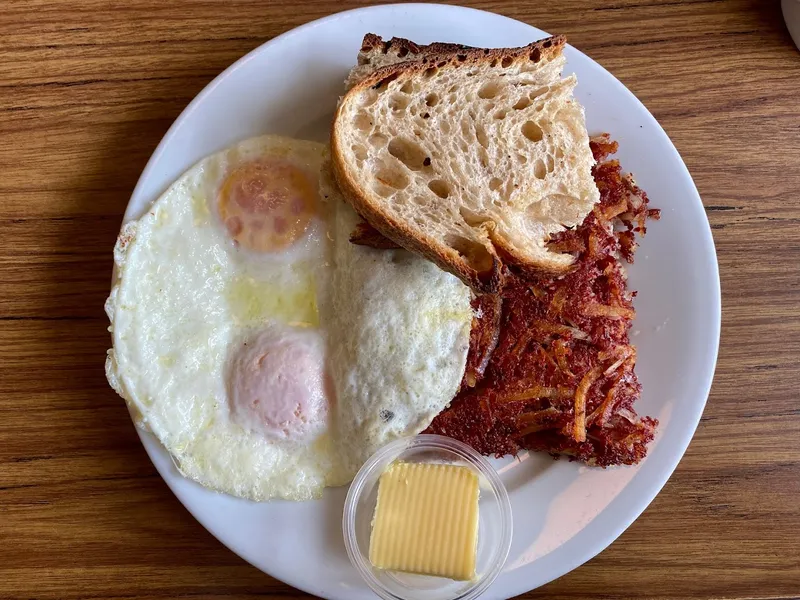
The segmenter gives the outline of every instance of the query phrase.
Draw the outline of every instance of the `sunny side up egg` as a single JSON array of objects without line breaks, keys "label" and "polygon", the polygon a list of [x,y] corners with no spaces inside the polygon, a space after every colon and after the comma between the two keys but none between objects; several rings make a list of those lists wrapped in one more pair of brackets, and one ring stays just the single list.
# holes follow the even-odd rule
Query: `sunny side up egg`
[{"label": "sunny side up egg", "polygon": [[359,218],[341,198],[323,166],[328,157],[325,145],[273,136],[250,139],[202,160],[173,184],[140,219],[125,224],[115,247],[116,279],[106,306],[114,345],[107,355],[106,372],[110,384],[127,402],[139,426],[153,433],[170,453],[180,473],[212,489],[255,500],[275,498],[302,500],[318,497],[324,487],[347,484],[365,460],[384,443],[422,431],[455,395],[464,371],[472,314],[468,288],[430,263],[401,250],[376,250],[349,244],[349,235]]}]

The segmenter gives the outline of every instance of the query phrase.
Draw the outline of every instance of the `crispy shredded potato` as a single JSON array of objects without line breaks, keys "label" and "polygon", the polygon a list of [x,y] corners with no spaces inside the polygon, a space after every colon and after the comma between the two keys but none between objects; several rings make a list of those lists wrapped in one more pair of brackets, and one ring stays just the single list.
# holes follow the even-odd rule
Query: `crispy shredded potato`
[{"label": "crispy shredded potato", "polygon": [[573,398],[575,392],[574,388],[564,387],[547,387],[535,384],[521,392],[502,394],[498,395],[496,400],[499,402],[516,402],[534,399],[547,398],[562,398],[566,399]]},{"label": "crispy shredded potato", "polygon": [[586,439],[586,409],[588,394],[591,387],[597,380],[600,376],[603,370],[603,365],[596,365],[584,375],[574,395],[574,414],[571,437],[578,442],[584,442]]},{"label": "crispy shredded potato", "polygon": [[473,337],[490,340],[493,344],[470,347],[470,356],[477,353],[481,359],[468,358],[468,365],[480,364],[484,369],[470,369],[470,385],[463,388],[450,407],[437,417],[427,431],[460,439],[486,455],[515,454],[522,449],[539,450],[600,466],[637,463],[645,456],[648,444],[653,438],[657,420],[638,417],[632,408],[642,389],[634,371],[636,353],[627,333],[635,316],[632,300],[635,293],[627,290],[623,261],[632,262],[636,247],[636,235],[645,235],[647,219],[658,219],[659,211],[648,208],[647,196],[609,155],[617,151],[617,144],[606,135],[590,140],[597,163],[593,171],[602,199],[579,227],[556,236],[548,246],[554,251],[574,253],[577,261],[573,270],[560,278],[526,278],[512,270],[508,274],[499,315],[488,310],[490,323],[478,326],[483,333]]}]

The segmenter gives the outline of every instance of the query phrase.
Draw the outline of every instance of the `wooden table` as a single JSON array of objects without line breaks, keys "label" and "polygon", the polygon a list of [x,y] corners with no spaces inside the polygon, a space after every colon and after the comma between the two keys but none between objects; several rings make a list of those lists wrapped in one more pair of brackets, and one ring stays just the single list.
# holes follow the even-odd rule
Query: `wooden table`
[{"label": "wooden table", "polygon": [[[156,473],[139,442],[122,401],[106,385],[102,362],[109,340],[103,306],[110,282],[112,247],[126,203],[145,162],[168,127],[194,95],[231,62],[268,39],[305,22],[360,3],[325,0],[267,2],[157,1],[5,0],[0,15],[0,598],[244,598],[249,597],[296,598],[304,595],[264,575],[229,552],[187,514]],[[800,596],[800,269],[800,58],[783,25],[777,0],[618,0],[602,2],[505,0],[471,3],[568,36],[571,42],[610,70],[650,108],[680,150],[704,199],[717,243],[724,301],[722,343],[714,387],[696,437],[670,482],[641,518],[608,549],[586,565],[525,598],[787,598]]]}]

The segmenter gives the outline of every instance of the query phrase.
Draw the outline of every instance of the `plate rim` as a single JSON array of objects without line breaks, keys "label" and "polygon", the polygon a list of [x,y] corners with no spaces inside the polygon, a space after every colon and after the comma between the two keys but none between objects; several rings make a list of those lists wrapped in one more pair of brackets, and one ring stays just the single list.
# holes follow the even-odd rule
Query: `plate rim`
[{"label": "plate rim", "polygon": [[[715,373],[719,350],[721,327],[721,290],[718,261],[712,232],[706,215],[703,239],[708,251],[701,256],[712,276],[709,301],[712,317],[706,359],[709,366],[704,375],[702,390],[698,387],[697,401],[692,404],[693,413],[688,417],[692,427],[673,433],[680,438],[672,442],[680,451],[665,458],[659,471],[645,493],[639,496],[611,532],[603,536],[600,542],[584,548],[583,552],[574,554],[569,561],[562,561],[556,569],[535,587],[514,588],[502,593],[514,596],[538,588],[566,574],[589,561],[618,539],[654,500],[677,468],[693,438],[708,400]],[[390,12],[399,8],[463,12],[472,13],[476,18],[497,17],[518,23],[530,28],[534,37],[550,34],[525,22],[490,11],[457,5],[421,3],[395,3],[361,7],[337,12],[308,22],[282,33],[257,46],[231,64],[209,82],[187,105],[170,126],[149,158],[132,192],[124,213],[123,224],[137,216],[134,202],[157,166],[181,125],[198,107],[228,76],[271,46],[280,44],[291,37],[302,35],[315,28],[350,15],[378,12]],[[289,582],[276,576],[267,569],[255,565],[223,539],[218,527],[202,518],[186,503],[166,472],[167,468],[156,459],[154,446],[161,446],[152,435],[136,427],[137,432],[150,459],[164,481],[178,500],[193,517],[223,545],[250,565],[270,576],[306,593],[328,597],[326,591],[300,581]],[[666,143],[674,162],[681,167],[681,172],[693,193],[692,201],[704,211],[701,197],[684,161],[663,128],[642,102],[606,68],[578,49],[568,44],[568,50],[593,63],[613,80],[617,93],[623,94],[636,103]]]}]

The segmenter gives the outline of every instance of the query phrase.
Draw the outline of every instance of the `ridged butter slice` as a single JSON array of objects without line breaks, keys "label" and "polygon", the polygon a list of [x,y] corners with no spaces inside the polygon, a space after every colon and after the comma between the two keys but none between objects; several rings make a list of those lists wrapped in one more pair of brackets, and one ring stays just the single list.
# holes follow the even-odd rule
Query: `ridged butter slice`
[{"label": "ridged butter slice", "polygon": [[445,577],[457,580],[469,580],[475,576],[478,527],[479,480],[477,474],[467,467],[443,464],[397,462],[380,476],[377,502],[371,535],[369,557],[371,563],[377,568]]}]

